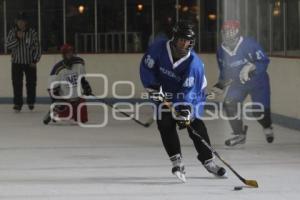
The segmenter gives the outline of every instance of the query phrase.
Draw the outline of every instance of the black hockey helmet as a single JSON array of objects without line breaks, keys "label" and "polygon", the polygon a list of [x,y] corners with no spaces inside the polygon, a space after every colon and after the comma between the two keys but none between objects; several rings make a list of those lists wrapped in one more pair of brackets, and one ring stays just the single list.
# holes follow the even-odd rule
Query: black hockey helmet
[{"label": "black hockey helmet", "polygon": [[[195,33],[193,29],[194,25],[189,21],[183,20],[176,23],[176,24],[173,28],[172,33],[173,31],[173,36],[171,44],[173,48],[173,51],[176,57],[180,58],[188,54],[189,51],[194,47],[195,43]],[[188,46],[183,48],[178,46],[177,44],[179,39],[184,39],[190,42]]]},{"label": "black hockey helmet", "polygon": [[184,20],[180,20],[182,21],[177,22],[173,28],[172,32],[173,34],[173,44],[176,44],[177,40],[180,39],[185,39],[190,41],[190,44],[186,50],[185,48],[185,51],[189,51],[194,47],[195,43],[196,34],[195,33],[193,29],[194,27],[193,23],[189,22],[191,21]]},{"label": "black hockey helmet", "polygon": [[190,21],[182,20],[177,23],[176,24],[173,28],[173,37],[175,40],[179,38],[182,38],[193,41],[194,44],[195,38],[195,34],[194,29],[193,31],[194,26]]}]

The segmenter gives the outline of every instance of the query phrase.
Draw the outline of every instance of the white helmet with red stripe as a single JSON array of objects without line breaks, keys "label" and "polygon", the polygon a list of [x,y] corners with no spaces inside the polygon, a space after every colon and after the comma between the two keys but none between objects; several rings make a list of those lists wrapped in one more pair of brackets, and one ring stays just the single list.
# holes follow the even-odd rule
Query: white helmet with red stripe
[{"label": "white helmet with red stripe", "polygon": [[240,22],[237,20],[227,20],[223,23],[221,31],[222,36],[223,44],[228,47],[233,48],[236,46],[240,38]]},{"label": "white helmet with red stripe", "polygon": [[65,44],[61,46],[60,50],[63,58],[63,62],[66,67],[71,68],[72,66],[72,59],[74,55],[74,50],[73,46],[68,44]]}]

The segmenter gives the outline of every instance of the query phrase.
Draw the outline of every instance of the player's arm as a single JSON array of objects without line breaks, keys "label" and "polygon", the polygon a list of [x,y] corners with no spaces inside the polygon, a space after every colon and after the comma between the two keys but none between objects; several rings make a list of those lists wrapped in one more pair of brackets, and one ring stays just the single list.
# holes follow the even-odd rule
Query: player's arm
[{"label": "player's arm", "polygon": [[34,31],[32,36],[33,38],[32,37],[33,44],[32,42],[33,47],[32,45],[33,51],[33,62],[34,64],[38,63],[41,57],[41,48],[37,32],[35,31]]},{"label": "player's arm", "polygon": [[178,92],[184,94],[182,95],[178,95],[178,98],[176,98],[176,102],[192,103],[196,101],[199,102],[205,102],[205,89],[207,86],[207,81],[205,76],[204,65],[203,63],[196,63],[185,78],[181,90]]},{"label": "player's arm", "polygon": [[179,128],[182,129],[186,127],[186,126],[190,121],[192,116],[192,112],[196,112],[193,110],[192,105],[196,103],[194,102],[200,103],[205,102],[205,89],[207,85],[207,81],[205,75],[203,63],[201,63],[202,66],[193,67],[188,74],[188,76],[186,76],[181,89],[176,96],[173,102],[179,105],[175,107],[175,109],[179,115],[177,116],[179,120],[178,121]]},{"label": "player's arm", "polygon": [[269,59],[261,47],[256,41],[252,40],[251,39],[249,43],[248,41],[249,51],[248,55],[246,55],[246,57],[249,62],[245,64],[240,72],[240,82],[244,84],[245,82],[250,80],[251,76],[256,75],[258,75],[267,71],[267,68],[270,61],[269,60]]},{"label": "player's arm", "polygon": [[93,95],[92,94],[92,89],[89,83],[85,78],[86,77],[82,77],[81,79],[81,83],[83,91],[83,94],[87,96]]},{"label": "player's arm", "polygon": [[18,46],[19,45],[19,41],[16,36],[16,31],[14,27],[13,29],[11,29],[8,35],[6,43],[8,49],[10,49],[10,50]]},{"label": "player's arm", "polygon": [[[83,92],[84,95],[88,96],[92,95],[92,89],[89,83],[86,79],[85,77],[82,77],[80,81],[81,81],[81,85]],[[83,59],[79,60],[81,61],[80,63],[81,65],[79,74],[80,73],[82,75],[86,75],[85,64],[84,60]]]},{"label": "player's arm", "polygon": [[57,97],[60,96],[61,85],[60,80],[61,82],[60,73],[59,75],[60,70],[64,67],[59,63],[57,63],[52,69],[50,73],[50,75],[48,81],[48,90],[47,88],[50,97],[53,103],[54,102],[58,100]]},{"label": "player's arm", "polygon": [[216,55],[219,72],[219,75],[218,80],[220,81],[224,81],[224,70],[223,59],[221,55],[220,54],[219,50],[218,50]]},{"label": "player's arm", "polygon": [[143,85],[146,90],[149,94],[150,99],[154,101],[159,102],[163,101],[164,96],[162,92],[161,91],[160,86],[161,86],[158,80],[158,69],[157,65],[158,57],[160,49],[159,49],[157,44],[156,43],[151,46],[150,46],[148,50],[144,55],[140,63],[140,78]]},{"label": "player's arm", "polygon": [[251,45],[250,53],[248,55],[248,60],[255,65],[256,69],[255,68],[255,73],[260,74],[258,73],[263,73],[267,71],[267,68],[270,61],[268,57],[262,48],[256,41],[252,40]]},{"label": "player's arm", "polygon": [[209,93],[210,94],[219,95],[223,94],[226,87],[226,85],[224,83],[227,81],[224,78],[224,71],[223,71],[224,69],[222,56],[220,54],[219,50],[218,50],[216,55],[217,59],[218,69],[219,67],[219,75],[218,82],[214,85]]},{"label": "player's arm", "polygon": [[49,84],[48,89],[47,89],[52,102],[54,102],[58,100],[57,97],[58,96],[60,95],[60,84],[58,84],[58,79],[57,75],[50,75],[49,80]]}]

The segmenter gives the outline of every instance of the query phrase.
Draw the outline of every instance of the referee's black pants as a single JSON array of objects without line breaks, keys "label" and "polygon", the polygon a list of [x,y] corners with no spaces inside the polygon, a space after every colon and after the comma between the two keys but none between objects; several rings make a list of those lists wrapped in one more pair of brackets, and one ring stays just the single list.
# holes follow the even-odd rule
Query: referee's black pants
[{"label": "referee's black pants", "polygon": [[13,87],[14,97],[13,101],[15,105],[19,105],[22,106],[23,104],[23,74],[25,74],[26,79],[27,99],[27,103],[28,105],[33,104],[35,103],[36,95],[36,87],[37,75],[37,71],[36,67],[32,67],[28,64],[18,64],[12,63],[12,81]]},{"label": "referee's black pants", "polygon": [[[172,112],[162,112],[161,114],[161,118],[157,120],[158,129],[160,133],[164,147],[167,152],[169,157],[171,157],[177,154],[183,155],[181,153],[181,147],[179,138],[176,127],[176,121],[173,117],[171,113]],[[196,150],[198,154],[197,159],[203,164],[204,162],[213,158],[212,152],[201,142],[200,138],[193,134],[191,130],[188,130],[189,137],[191,138],[194,144]],[[207,129],[203,121],[199,119],[196,119],[191,122],[191,126],[203,137],[206,142],[210,144],[209,135],[208,137]]]}]

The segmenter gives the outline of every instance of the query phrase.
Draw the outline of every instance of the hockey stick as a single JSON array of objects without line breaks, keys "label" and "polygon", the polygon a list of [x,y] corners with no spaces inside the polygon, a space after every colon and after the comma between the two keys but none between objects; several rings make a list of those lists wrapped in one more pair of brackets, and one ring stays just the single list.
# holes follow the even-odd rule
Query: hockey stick
[{"label": "hockey stick", "polygon": [[112,104],[109,103],[103,99],[100,99],[96,97],[96,96],[92,94],[91,96],[93,96],[98,102],[102,102],[109,106],[113,109],[127,117],[128,117],[135,122],[140,125],[146,128],[148,128],[154,121],[154,119],[152,118],[148,120],[148,121],[144,123],[132,116],[127,113],[124,112],[117,108]]},{"label": "hockey stick", "polygon": [[[258,184],[256,180],[249,180],[244,178],[235,171],[219,154],[212,146],[208,144],[200,134],[189,124],[188,123],[187,127],[190,131],[191,130],[194,135],[198,137],[205,146],[224,164],[236,175],[239,179],[240,180],[245,184],[252,187],[257,188],[258,188]],[[167,107],[177,114],[177,112],[171,107],[170,103],[166,102],[164,102]]]}]

